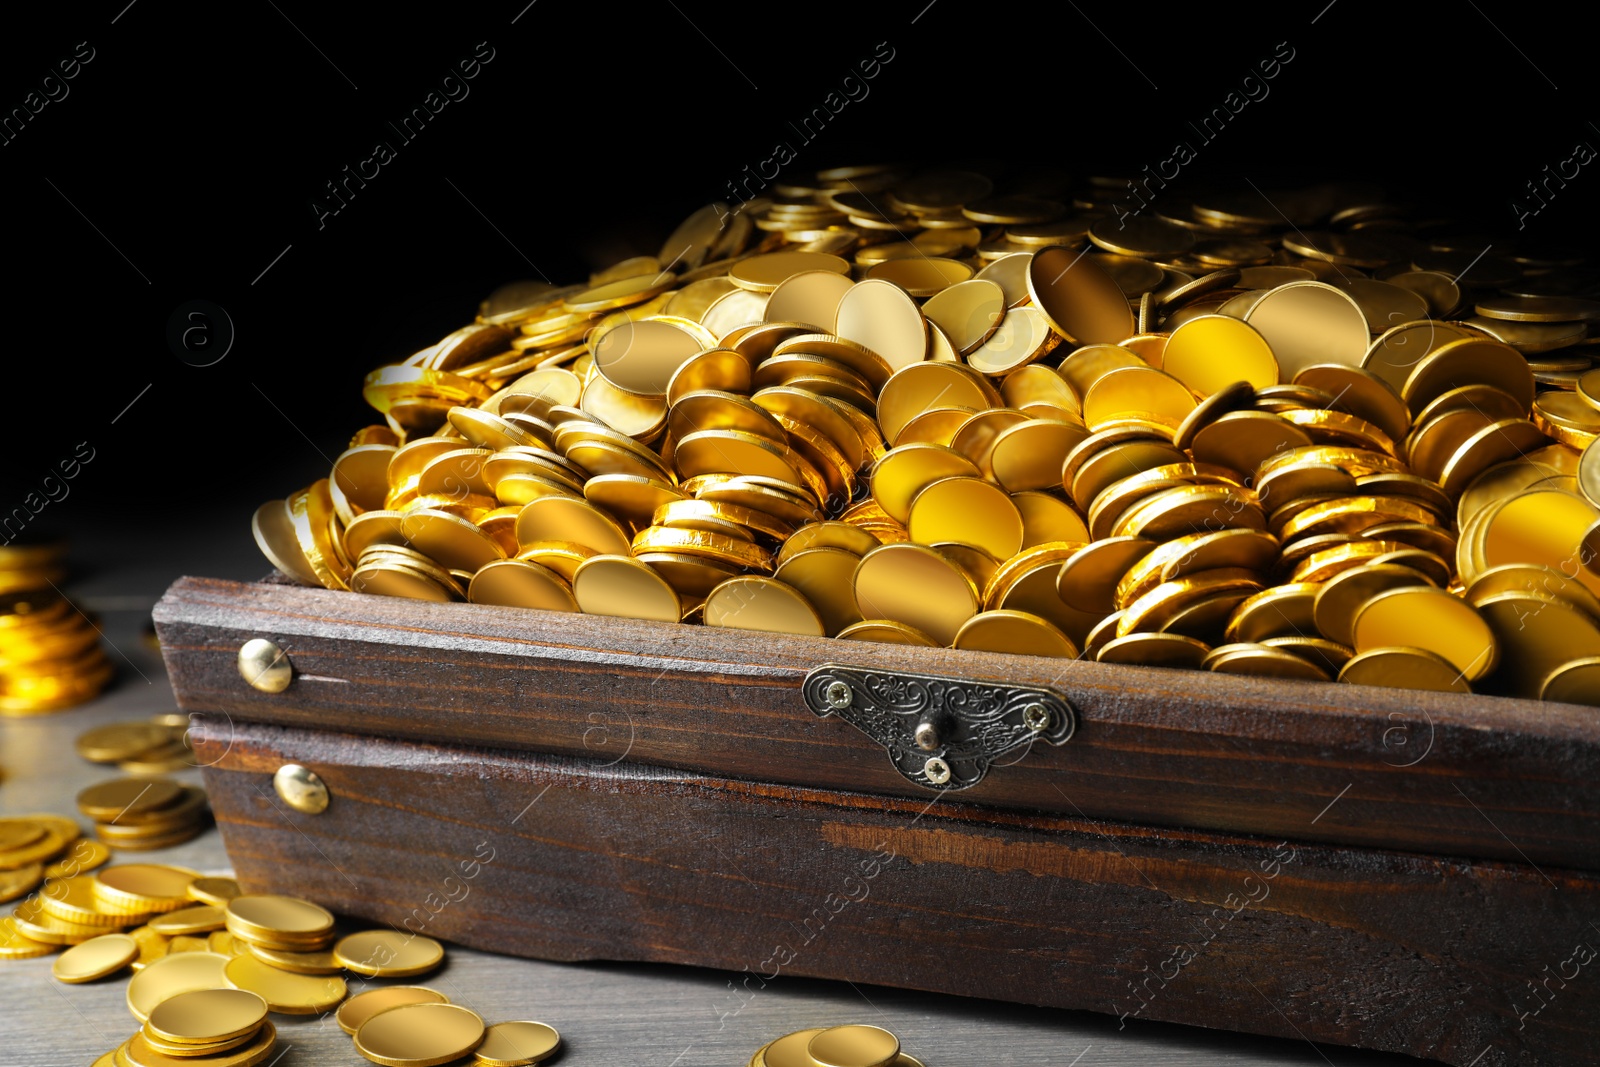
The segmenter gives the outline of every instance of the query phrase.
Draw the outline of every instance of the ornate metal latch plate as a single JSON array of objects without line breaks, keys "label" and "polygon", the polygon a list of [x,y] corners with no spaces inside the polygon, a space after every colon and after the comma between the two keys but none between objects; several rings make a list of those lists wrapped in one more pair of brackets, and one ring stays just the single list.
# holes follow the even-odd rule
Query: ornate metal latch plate
[{"label": "ornate metal latch plate", "polygon": [[1016,762],[1038,740],[1057,747],[1070,739],[1076,728],[1076,711],[1064,695],[1046,686],[991,682],[826,664],[810,671],[802,687],[807,706],[821,718],[836,714],[885,748],[896,770],[911,783],[937,791],[956,791],[978,784],[996,761]]}]

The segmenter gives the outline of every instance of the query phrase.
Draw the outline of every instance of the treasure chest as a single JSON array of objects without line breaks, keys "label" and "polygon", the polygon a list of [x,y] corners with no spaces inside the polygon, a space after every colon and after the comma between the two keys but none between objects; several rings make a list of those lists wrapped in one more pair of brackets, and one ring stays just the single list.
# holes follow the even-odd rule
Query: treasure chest
[{"label": "treasure chest", "polygon": [[253,583],[182,577],[156,607],[156,627],[228,852],[247,890],[293,892],[355,916],[485,949],[547,959],[675,962],[733,972],[725,1014],[781,975],[806,975],[1018,1002],[1400,1052],[1457,1065],[1590,1063],[1600,1026],[1600,721],[1589,708],[1500,697],[1328,684],[999,653],[837,640],[462,603],[433,603],[305,588],[276,577]]}]

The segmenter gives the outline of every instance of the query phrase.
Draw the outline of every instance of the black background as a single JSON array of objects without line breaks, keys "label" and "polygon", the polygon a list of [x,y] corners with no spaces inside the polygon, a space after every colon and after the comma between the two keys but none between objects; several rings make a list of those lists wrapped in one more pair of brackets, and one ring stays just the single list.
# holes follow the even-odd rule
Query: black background
[{"label": "black background", "polygon": [[[252,504],[309,484],[359,425],[378,421],[359,400],[360,378],[470,321],[480,298],[503,281],[541,275],[565,284],[628,254],[653,253],[671,226],[786,141],[796,149],[795,172],[846,162],[994,157],[1088,173],[1131,173],[1165,158],[1180,138],[1198,150],[1180,180],[1277,186],[1342,177],[1374,181],[1507,247],[1512,236],[1577,247],[1592,243],[1599,177],[1586,169],[1517,235],[1512,199],[1582,140],[1599,147],[1590,40],[1546,6],[1500,2],[1153,6],[1092,0],[1046,6],[953,0],[799,6],[654,0],[612,5],[553,0],[415,7],[258,0],[223,6],[116,0],[9,24],[0,47],[0,108],[9,113],[86,40],[95,57],[0,153],[0,187],[5,195],[7,441],[0,513],[9,512],[84,440],[96,457],[34,523],[35,532],[126,521],[151,536],[183,536],[195,514],[233,508],[243,537]],[[166,342],[169,316],[195,298],[225,307],[237,334],[226,357],[208,368],[183,363]],[[1295,57],[1209,145],[1188,129],[1282,43]],[[407,145],[385,125],[421,103],[483,41],[494,59]],[[867,88],[808,145],[788,125],[821,104],[883,41],[894,53]],[[320,227],[311,202],[382,138],[397,157]]]}]

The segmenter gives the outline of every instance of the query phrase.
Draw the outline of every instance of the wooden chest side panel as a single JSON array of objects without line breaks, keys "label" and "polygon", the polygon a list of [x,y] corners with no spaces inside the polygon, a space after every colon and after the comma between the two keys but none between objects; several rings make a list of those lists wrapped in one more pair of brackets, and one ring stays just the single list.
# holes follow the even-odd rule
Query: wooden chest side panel
[{"label": "wooden chest side panel", "polygon": [[[201,718],[197,749],[230,856],[246,888],[304,894],[347,914],[487,949],[563,960],[608,959],[685,963],[733,971],[726,1002],[708,1006],[708,1021],[785,974],[837,978],[1392,1050],[1457,1063],[1586,1063],[1600,1030],[1600,987],[1579,955],[1600,937],[1589,924],[1600,902],[1600,879],[1574,873],[1115,824],[707,777],[666,769],[334,734]],[[328,811],[311,817],[288,809],[274,793],[270,775],[285,761],[311,766],[334,795]]]},{"label": "wooden chest side panel", "polygon": [[[158,631],[181,707],[252,721],[543,751],[603,762],[621,759],[735,777],[917,798],[929,795],[894,773],[884,752],[838,718],[820,719],[807,710],[798,691],[808,669],[826,663],[1055,685],[1081,713],[1078,735],[1061,749],[1041,745],[958,796],[958,802],[1124,821],[1600,870],[1600,716],[1588,709],[1515,700],[1296,683],[1015,656],[854,643],[468,605],[438,605],[272,584],[185,578],[175,583],[155,610]],[[297,676],[285,692],[267,695],[247,686],[235,668],[238,645],[255,636],[272,638],[287,652]]]}]

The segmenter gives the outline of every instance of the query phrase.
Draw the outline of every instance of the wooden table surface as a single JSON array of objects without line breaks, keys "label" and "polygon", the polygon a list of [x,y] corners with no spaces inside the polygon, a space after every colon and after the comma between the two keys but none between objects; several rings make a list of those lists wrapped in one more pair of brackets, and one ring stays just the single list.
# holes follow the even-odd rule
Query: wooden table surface
[{"label": "wooden table surface", "polygon": [[[1068,1067],[1274,1065],[1396,1065],[1418,1061],[1296,1041],[1281,1041],[1131,1020],[1122,1029],[1113,1017],[782,976],[742,1001],[732,994],[733,975],[693,968],[655,965],[553,964],[448,947],[445,967],[420,979],[492,1021],[536,1018],[560,1029],[565,1045],[559,1063],[686,1067],[743,1065],[760,1045],[791,1030],[850,1022],[876,1023],[897,1032],[905,1050],[932,1067],[966,1064]],[[98,701],[70,711],[31,719],[0,719],[0,814],[46,811],[75,814],[74,795],[87,785],[115,776],[115,769],[88,764],[73,753],[73,738],[90,727],[174,709],[159,653],[142,636],[153,604],[170,581],[182,573],[248,579],[267,571],[248,535],[248,509],[213,537],[170,537],[134,545],[115,535],[84,536],[72,548],[80,573],[65,589],[98,618],[120,675]],[[125,1006],[126,974],[80,986],[53,981],[48,958],[0,962],[0,1063],[14,1067],[86,1067],[132,1034],[138,1025]],[[366,1064],[331,1018],[274,1015],[282,1052],[273,1067]],[[214,828],[178,847],[126,857],[185,865],[208,873],[228,873],[229,863],[219,834]],[[199,784],[198,770],[176,776]]]}]

